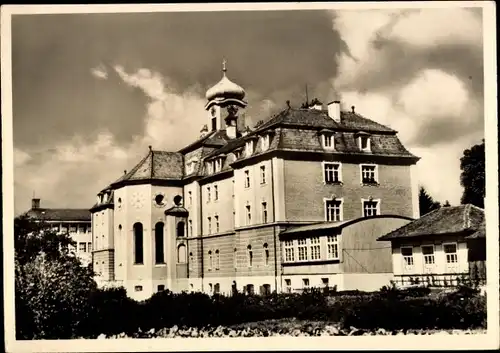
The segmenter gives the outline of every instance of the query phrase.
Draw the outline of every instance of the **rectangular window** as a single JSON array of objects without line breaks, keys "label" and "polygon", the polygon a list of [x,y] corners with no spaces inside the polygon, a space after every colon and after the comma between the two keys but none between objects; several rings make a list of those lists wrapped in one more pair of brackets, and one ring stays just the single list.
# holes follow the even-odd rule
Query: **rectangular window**
[{"label": "rectangular window", "polygon": [[401,248],[401,252],[403,259],[403,260],[405,267],[412,267],[414,264],[413,252],[413,248],[411,247],[403,247]]},{"label": "rectangular window", "polygon": [[329,287],[329,278],[322,278],[322,282],[324,287]]},{"label": "rectangular window", "polygon": [[320,258],[320,238],[318,237],[312,237],[310,240],[310,248],[311,260],[319,260]]},{"label": "rectangular window", "polygon": [[359,139],[359,146],[360,150],[365,151],[370,151],[371,147],[370,144],[370,140],[369,136],[360,136]]},{"label": "rectangular window", "polygon": [[361,165],[361,182],[364,184],[375,184],[378,182],[377,179],[377,166],[373,165]]},{"label": "rectangular window", "polygon": [[306,239],[299,239],[298,242],[298,260],[301,261],[306,261],[308,260],[307,251],[307,243]]},{"label": "rectangular window", "polygon": [[332,148],[333,146],[333,136],[329,134],[324,134],[323,137],[323,146],[326,148]]},{"label": "rectangular window", "polygon": [[244,171],[245,183],[245,188],[249,188],[250,186],[250,174],[249,170],[245,170],[247,171]]},{"label": "rectangular window", "polygon": [[424,264],[427,265],[433,265],[435,264],[434,251],[434,246],[430,245],[431,246],[422,246],[422,252],[424,260]]},{"label": "rectangular window", "polygon": [[220,229],[219,216],[215,216],[214,219],[215,217],[215,223],[216,233],[219,233]]},{"label": "rectangular window", "polygon": [[90,242],[89,241],[87,245],[88,249],[88,252],[92,252],[92,243]]},{"label": "rectangular window", "polygon": [[448,264],[457,263],[458,261],[457,248],[456,244],[445,244],[443,245],[444,249],[444,252],[446,256],[446,263]]},{"label": "rectangular window", "polygon": [[379,202],[374,200],[370,201],[363,201],[363,211],[364,217],[375,216],[378,214],[378,210]]},{"label": "rectangular window", "polygon": [[247,225],[250,225],[251,223],[251,207],[252,206],[248,205],[246,207],[247,216],[246,221],[247,219]]},{"label": "rectangular window", "polygon": [[220,255],[219,250],[216,250],[216,268],[214,269],[219,270],[220,268]]},{"label": "rectangular window", "polygon": [[207,187],[207,202],[210,202],[211,200],[211,191],[210,187]]},{"label": "rectangular window", "polygon": [[217,201],[219,197],[218,188],[218,186],[216,185],[214,185],[214,200]]},{"label": "rectangular window", "polygon": [[287,293],[291,293],[292,290],[291,285],[291,280],[289,279],[285,279],[285,288]]},{"label": "rectangular window", "polygon": [[340,183],[341,179],[340,170],[340,164],[338,163],[324,163],[324,173],[325,183],[329,184]]},{"label": "rectangular window", "polygon": [[219,158],[215,160],[215,171],[217,172],[221,171],[222,167],[222,160]]},{"label": "rectangular window", "polygon": [[266,171],[265,166],[260,166],[260,177],[261,175],[260,182],[261,184],[265,184],[266,182]]},{"label": "rectangular window", "polygon": [[266,135],[262,137],[262,150],[265,151],[269,148],[269,135]]},{"label": "rectangular window", "polygon": [[265,262],[265,266],[268,266],[269,264],[269,249],[265,248],[264,250]]},{"label": "rectangular window", "polygon": [[78,228],[78,232],[81,233],[85,233],[86,231],[86,226],[84,225],[79,225]]},{"label": "rectangular window", "polygon": [[285,262],[291,262],[295,261],[294,258],[294,247],[293,240],[287,240],[284,242],[285,258]]},{"label": "rectangular window", "polygon": [[212,234],[212,222],[211,217],[207,217],[208,227],[208,234]]},{"label": "rectangular window", "polygon": [[262,202],[262,223],[267,223],[268,221],[267,202]]},{"label": "rectangular window", "polygon": [[193,205],[192,204],[192,200],[193,202],[192,197],[192,191],[188,191],[188,198],[189,206]]},{"label": "rectangular window", "polygon": [[342,204],[342,200],[327,200],[325,201],[326,213],[326,220],[329,221],[341,221],[342,219],[342,214],[341,210]]},{"label": "rectangular window", "polygon": [[336,235],[328,235],[327,239],[328,259],[339,259],[339,253],[338,236]]},{"label": "rectangular window", "polygon": [[193,236],[193,227],[192,220],[188,220],[189,228],[189,235],[187,236]]},{"label": "rectangular window", "polygon": [[159,285],[158,284],[157,289],[158,292],[166,290],[165,289],[165,285]]},{"label": "rectangular window", "polygon": [[139,292],[143,290],[143,287],[139,285],[137,286],[135,286],[134,289],[136,292]]},{"label": "rectangular window", "polygon": [[71,233],[76,233],[77,231],[77,226],[75,225],[71,225],[69,231]]},{"label": "rectangular window", "polygon": [[310,285],[309,283],[309,279],[307,278],[303,278],[302,283],[303,281],[303,287],[304,289],[308,289]]},{"label": "rectangular window", "polygon": [[80,242],[79,245],[79,252],[86,252],[86,243],[84,242]]}]

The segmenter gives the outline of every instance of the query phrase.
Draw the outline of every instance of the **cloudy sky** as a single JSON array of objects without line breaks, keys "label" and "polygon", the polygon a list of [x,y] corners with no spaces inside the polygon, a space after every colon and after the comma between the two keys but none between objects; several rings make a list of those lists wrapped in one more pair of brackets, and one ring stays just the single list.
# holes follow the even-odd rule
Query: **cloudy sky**
[{"label": "cloudy sky", "polygon": [[205,120],[205,90],[220,79],[222,57],[227,58],[228,76],[246,89],[249,103],[245,118],[250,125],[284,108],[287,99],[296,107],[304,101],[304,86],[308,84],[309,96],[325,101],[339,97],[347,108],[354,104],[357,111],[370,118],[398,130],[400,138],[410,151],[422,158],[418,165],[420,181],[435,199],[458,204],[462,191],[459,182],[459,159],[464,149],[480,142],[484,136],[483,91],[482,17],[480,9],[449,9],[415,10],[341,10],[175,13],[23,15],[12,16],[12,58],[15,201],[15,214],[28,209],[34,191],[44,207],[90,207],[98,191],[117,178],[146,154],[148,144],[157,149],[176,150],[196,139]]}]

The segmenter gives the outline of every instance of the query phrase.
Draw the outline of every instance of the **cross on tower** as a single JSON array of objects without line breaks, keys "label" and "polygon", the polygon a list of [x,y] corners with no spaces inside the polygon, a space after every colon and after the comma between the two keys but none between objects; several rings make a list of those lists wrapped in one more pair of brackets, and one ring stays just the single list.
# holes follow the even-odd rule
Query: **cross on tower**
[{"label": "cross on tower", "polygon": [[227,70],[226,68],[226,64],[227,62],[225,58],[224,57],[222,64],[222,70],[224,74],[225,74]]}]

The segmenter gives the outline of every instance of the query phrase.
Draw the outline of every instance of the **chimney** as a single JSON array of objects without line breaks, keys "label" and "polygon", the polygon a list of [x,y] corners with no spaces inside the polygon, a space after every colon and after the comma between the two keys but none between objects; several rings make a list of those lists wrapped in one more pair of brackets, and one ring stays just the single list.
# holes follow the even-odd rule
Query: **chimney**
[{"label": "chimney", "polygon": [[335,121],[339,123],[340,123],[341,119],[341,106],[340,101],[334,101],[329,103],[328,104],[328,116]]},{"label": "chimney", "polygon": [[32,201],[32,209],[39,209],[40,207],[40,199],[38,198],[33,198]]}]

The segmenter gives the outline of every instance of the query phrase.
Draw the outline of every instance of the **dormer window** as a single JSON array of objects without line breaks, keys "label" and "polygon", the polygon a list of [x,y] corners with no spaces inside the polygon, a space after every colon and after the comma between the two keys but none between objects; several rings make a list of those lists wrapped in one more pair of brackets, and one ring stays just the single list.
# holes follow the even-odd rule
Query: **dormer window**
[{"label": "dormer window", "polygon": [[207,166],[208,174],[213,174],[214,170],[214,166],[213,161],[209,161],[208,163],[207,161]]},{"label": "dormer window", "polygon": [[254,141],[252,140],[250,140],[246,142],[245,153],[247,157],[251,156],[253,153],[254,145]]},{"label": "dormer window", "polygon": [[371,150],[371,139],[369,134],[365,133],[359,133],[357,138],[358,140],[358,146],[361,151],[366,152],[370,152]]},{"label": "dormer window", "polygon": [[262,135],[261,145],[262,151],[265,151],[269,149],[270,140],[270,136],[267,134],[263,136]]},{"label": "dormer window", "polygon": [[335,147],[334,131],[324,129],[320,132],[321,136],[322,145],[324,149],[334,149]]},{"label": "dormer window", "polygon": [[220,172],[222,169],[222,158],[217,158],[215,161],[215,172]]}]

